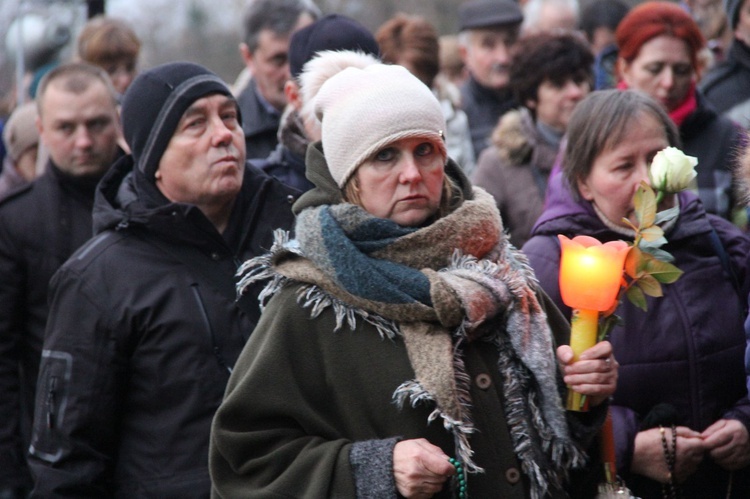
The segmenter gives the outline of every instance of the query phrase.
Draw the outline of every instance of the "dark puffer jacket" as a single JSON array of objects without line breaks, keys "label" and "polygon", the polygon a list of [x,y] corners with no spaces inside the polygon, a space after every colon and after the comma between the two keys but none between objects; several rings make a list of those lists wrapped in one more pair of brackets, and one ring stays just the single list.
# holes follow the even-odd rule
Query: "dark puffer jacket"
[{"label": "dark puffer jacket", "polygon": [[[615,431],[618,469],[634,493],[641,497],[661,497],[660,485],[643,477],[629,474],[635,436],[643,419],[655,405],[665,401],[676,408],[679,420],[675,422],[700,432],[720,418],[737,419],[750,429],[750,403],[745,385],[743,311],[748,281],[746,258],[750,251],[750,240],[727,221],[706,213],[700,200],[693,193],[683,192],[680,196],[680,214],[675,226],[666,235],[668,242],[663,248],[675,257],[675,263],[684,273],[676,283],[663,286],[664,297],[648,299],[648,312],[643,312],[625,300],[616,313],[624,319],[624,326],[615,328],[610,337],[620,369],[617,389],[611,407]],[[588,201],[575,202],[556,177],[550,183],[552,192],[547,209],[535,227],[532,237],[523,248],[544,289],[569,318],[571,310],[561,300],[558,284],[560,250],[557,235],[590,235],[603,242],[627,238],[610,230],[599,220]],[[698,470],[682,487],[683,498],[725,498],[730,475],[706,457]],[[734,472],[731,497],[750,497],[750,468]],[[741,288],[735,288],[720,259],[721,250],[728,257]],[[712,245],[712,229],[719,237],[723,250]]]},{"label": "dark puffer jacket", "polygon": [[249,295],[237,301],[234,277],[238,263],[271,247],[272,229],[292,226],[291,204],[296,193],[254,168],[248,168],[227,229],[222,236],[196,206],[172,203],[144,204],[145,194],[131,184],[132,159],[128,156],[116,164],[99,187],[94,213],[95,236],[69,259],[52,280],[50,321],[47,327],[38,385],[30,462],[35,478],[35,497],[208,497],[210,488],[207,457],[211,419],[222,398],[231,369],[259,316],[257,296]]}]

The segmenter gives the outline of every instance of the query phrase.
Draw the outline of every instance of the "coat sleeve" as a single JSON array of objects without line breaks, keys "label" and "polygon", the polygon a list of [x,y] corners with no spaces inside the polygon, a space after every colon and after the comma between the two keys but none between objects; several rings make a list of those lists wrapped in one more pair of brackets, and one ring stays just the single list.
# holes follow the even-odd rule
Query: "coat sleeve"
[{"label": "coat sleeve", "polygon": [[0,415],[0,490],[17,488],[23,484],[22,478],[25,474],[24,453],[21,438],[21,401],[20,362],[22,357],[21,342],[23,315],[25,308],[23,292],[25,271],[22,264],[16,256],[19,250],[13,247],[13,236],[7,232],[3,219],[0,223]]},{"label": "coat sleeve", "polygon": [[111,483],[118,430],[117,415],[121,412],[117,404],[124,377],[124,358],[117,354],[112,329],[105,321],[110,311],[100,301],[102,293],[96,293],[90,286],[91,280],[64,267],[53,277],[50,287],[51,304],[38,380],[30,457],[30,465],[35,478],[34,497],[100,497],[112,494]]},{"label": "coat sleeve", "polygon": [[[731,262],[731,272],[735,275],[731,276],[737,289],[738,297],[745,313],[745,334],[748,339],[750,319],[747,315],[747,298],[750,291],[750,274],[748,270],[748,260],[750,253],[750,237],[740,231],[728,221],[715,216],[709,215],[710,221],[717,233]],[[724,414],[724,418],[740,420],[746,427],[750,431],[750,400],[747,394],[738,400],[733,407]],[[750,340],[746,340],[745,364],[746,370],[746,386],[750,392]]]},{"label": "coat sleeve", "polygon": [[356,497],[354,479],[349,458],[353,442],[339,436],[347,430],[333,422],[344,424],[338,415],[335,401],[320,395],[327,385],[324,354],[316,343],[315,322],[303,315],[292,290],[288,288],[272,298],[238,360],[228,385],[224,400],[214,418],[210,442],[209,463],[215,497]]}]

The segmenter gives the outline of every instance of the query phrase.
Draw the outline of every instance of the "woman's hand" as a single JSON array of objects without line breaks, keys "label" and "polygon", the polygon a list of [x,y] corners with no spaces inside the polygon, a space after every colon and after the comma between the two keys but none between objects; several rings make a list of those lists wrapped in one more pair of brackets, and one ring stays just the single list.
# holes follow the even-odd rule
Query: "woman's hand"
[{"label": "woman's hand", "polygon": [[449,457],[438,447],[430,443],[425,439],[413,439],[398,442],[394,447],[393,456],[394,475],[398,492],[406,498],[428,498],[441,491],[446,480],[456,472],[455,467],[448,461]]},{"label": "woman's hand", "polygon": [[[670,477],[663,445],[661,431],[658,427],[640,432],[636,435],[634,453],[631,468],[632,472],[648,477],[661,483],[668,483]],[[684,481],[696,470],[703,459],[706,447],[701,434],[686,427],[679,426],[675,428],[677,434],[674,473],[674,479],[678,484]],[[672,428],[664,428],[666,440],[671,450],[672,447]]]},{"label": "woman's hand", "polygon": [[747,428],[738,420],[726,419],[720,419],[704,430],[702,434],[709,456],[719,465],[729,471],[737,470],[750,464],[750,439]]},{"label": "woman's hand", "polygon": [[570,346],[564,345],[558,347],[557,352],[558,359],[563,366],[564,382],[577,392],[587,396],[591,406],[596,406],[612,395],[616,388],[619,365],[613,356],[611,344],[607,341],[602,341],[582,353],[578,361],[573,362],[574,354]]}]

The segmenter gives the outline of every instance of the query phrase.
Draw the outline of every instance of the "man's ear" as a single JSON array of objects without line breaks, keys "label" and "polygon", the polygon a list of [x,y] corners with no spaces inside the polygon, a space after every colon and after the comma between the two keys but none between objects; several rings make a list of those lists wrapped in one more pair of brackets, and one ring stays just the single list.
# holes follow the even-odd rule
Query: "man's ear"
[{"label": "man's ear", "polygon": [[459,54],[461,58],[465,65],[468,55],[469,48],[465,45],[464,44],[460,44],[458,48],[459,50]]},{"label": "man's ear", "polygon": [[251,70],[253,69],[253,60],[254,62],[253,54],[250,50],[248,46],[244,42],[239,44],[239,51],[242,58],[246,66]]},{"label": "man's ear", "polygon": [[284,92],[287,102],[287,104],[292,106],[296,111],[300,111],[303,105],[300,93],[300,87],[292,78],[286,81],[284,88]]}]

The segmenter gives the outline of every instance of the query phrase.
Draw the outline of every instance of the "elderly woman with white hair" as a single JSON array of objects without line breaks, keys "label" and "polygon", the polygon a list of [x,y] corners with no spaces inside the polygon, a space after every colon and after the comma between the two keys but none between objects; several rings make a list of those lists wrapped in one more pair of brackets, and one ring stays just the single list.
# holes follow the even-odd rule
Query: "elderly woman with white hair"
[{"label": "elderly woman with white hair", "polygon": [[[585,453],[606,412],[606,400],[614,391],[618,371],[608,342],[598,343],[574,362],[571,348],[562,344],[569,332],[567,323],[538,286],[524,256],[508,243],[495,203],[484,190],[472,188],[456,163],[447,158],[442,135],[445,125],[440,105],[428,88],[403,68],[376,64],[363,69],[349,68],[327,80],[316,97],[316,110],[322,122],[322,143],[311,144],[307,156],[308,177],[317,185],[296,203],[295,240],[280,233],[269,255],[245,263],[241,287],[269,278],[262,317],[237,363],[212,429],[210,463],[215,497],[547,497],[564,497],[572,470],[585,464]],[[560,400],[566,383],[589,397],[593,410],[588,413],[566,413]]]}]

